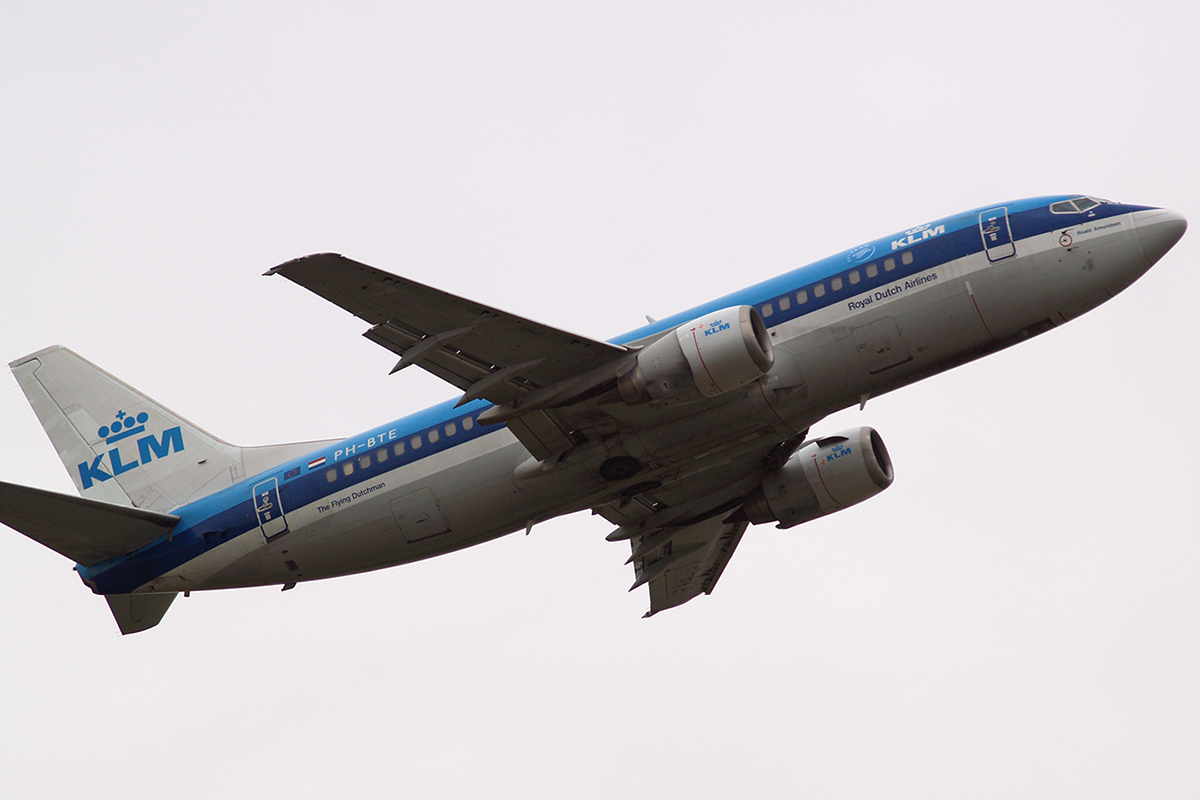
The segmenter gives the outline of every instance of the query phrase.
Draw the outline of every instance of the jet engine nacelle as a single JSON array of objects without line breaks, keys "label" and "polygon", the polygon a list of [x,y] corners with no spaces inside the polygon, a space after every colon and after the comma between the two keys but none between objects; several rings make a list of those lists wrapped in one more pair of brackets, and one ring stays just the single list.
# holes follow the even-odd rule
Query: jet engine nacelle
[{"label": "jet engine nacelle", "polygon": [[876,495],[891,485],[893,478],[892,463],[881,437],[873,428],[863,427],[812,441],[801,446],[780,469],[768,475],[759,487],[746,497],[743,508],[747,518],[755,524],[778,521],[780,528],[787,528],[848,507]]},{"label": "jet engine nacelle", "polygon": [[769,336],[759,312],[751,306],[735,306],[714,312],[684,325],[657,340],[638,353],[633,368],[619,376],[617,386],[622,400],[630,406],[651,402],[678,403],[721,394],[743,386],[759,378],[772,368],[774,358]]}]

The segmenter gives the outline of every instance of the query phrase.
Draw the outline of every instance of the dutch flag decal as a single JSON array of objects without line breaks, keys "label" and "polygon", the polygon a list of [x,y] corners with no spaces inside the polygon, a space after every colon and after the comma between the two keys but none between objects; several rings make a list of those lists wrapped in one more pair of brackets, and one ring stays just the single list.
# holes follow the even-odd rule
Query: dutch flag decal
[{"label": "dutch flag decal", "polygon": [[308,467],[311,470],[319,467],[325,464],[327,458],[321,457],[309,462]]}]

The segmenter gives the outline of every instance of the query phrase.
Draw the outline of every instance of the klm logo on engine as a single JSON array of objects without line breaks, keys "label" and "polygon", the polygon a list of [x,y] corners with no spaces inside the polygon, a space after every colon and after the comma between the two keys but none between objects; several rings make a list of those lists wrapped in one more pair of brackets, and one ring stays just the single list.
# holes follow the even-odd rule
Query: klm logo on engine
[{"label": "klm logo on engine", "polygon": [[823,465],[842,457],[851,455],[853,452],[852,448],[841,444],[836,444],[825,457],[821,459],[820,464]]},{"label": "klm logo on engine", "polygon": [[945,224],[934,227],[928,225],[924,225],[905,232],[904,238],[891,241],[891,249],[894,251],[943,234],[945,233]]},{"label": "klm logo on engine", "polygon": [[126,445],[126,454],[117,445],[91,461],[80,463],[78,467],[83,489],[89,489],[97,482],[103,482],[173,453],[181,452],[185,449],[180,425],[164,430],[160,437],[153,434],[144,435],[149,416],[145,411],[134,416],[118,411],[113,422],[99,429],[97,435],[108,445],[115,445],[124,440],[133,439],[137,449],[136,458],[130,451],[130,445]]},{"label": "klm logo on engine", "polygon": [[705,336],[709,336],[731,328],[731,324],[720,320],[715,321],[705,328],[704,333]]}]

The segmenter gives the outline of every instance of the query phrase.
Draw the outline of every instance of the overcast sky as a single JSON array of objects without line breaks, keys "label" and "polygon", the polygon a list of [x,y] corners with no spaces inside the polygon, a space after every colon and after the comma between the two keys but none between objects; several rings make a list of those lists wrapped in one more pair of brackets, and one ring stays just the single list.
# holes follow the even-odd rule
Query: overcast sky
[{"label": "overcast sky", "polygon": [[[265,269],[299,255],[330,250],[540,321],[603,339],[859,243],[972,207],[1040,194],[1077,192],[1175,209],[1199,221],[1197,12],[1178,3],[500,3],[48,3],[10,3],[0,18],[0,353],[3,363],[53,343],[69,346],[222,438],[245,445],[349,435],[455,395],[454,389],[414,370],[388,377],[395,356],[360,337],[364,324]],[[0,795],[7,797],[595,797],[1062,798],[1195,797],[1200,790],[1200,525],[1198,521],[1200,232],[1191,232],[1159,265],[1114,301],[1036,340],[829,418],[814,433],[870,424],[886,438],[898,475],[890,491],[849,511],[787,531],[752,527],[712,595],[644,621],[648,600],[603,521],[581,514],[422,564],[296,587],[195,594],[176,602],[158,629],[121,638],[105,603],[82,586],[67,560],[5,528],[0,540]],[[11,375],[0,381],[4,442],[0,479],[71,493],[74,488]]]}]

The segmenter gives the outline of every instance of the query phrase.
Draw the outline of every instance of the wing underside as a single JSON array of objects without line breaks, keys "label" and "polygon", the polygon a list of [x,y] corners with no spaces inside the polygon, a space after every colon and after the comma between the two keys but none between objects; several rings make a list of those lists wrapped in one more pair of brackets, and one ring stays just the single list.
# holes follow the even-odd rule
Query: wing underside
[{"label": "wing underside", "polygon": [[650,608],[646,616],[680,605],[700,595],[712,592],[749,525],[739,511],[742,496],[758,481],[755,468],[758,460],[745,456],[679,482],[628,500],[596,509],[597,513],[618,526],[607,538],[611,541],[629,540],[630,554],[628,562],[634,565],[635,581],[631,590],[645,584],[649,587]]},{"label": "wing underside", "polygon": [[669,537],[670,544],[648,555],[634,559],[637,582],[645,581],[649,585],[650,609],[645,616],[651,616],[663,610],[680,605],[700,595],[711,593],[748,526],[747,522],[725,523],[719,517],[676,529],[651,530],[630,545],[635,554],[639,546],[655,537]]}]

